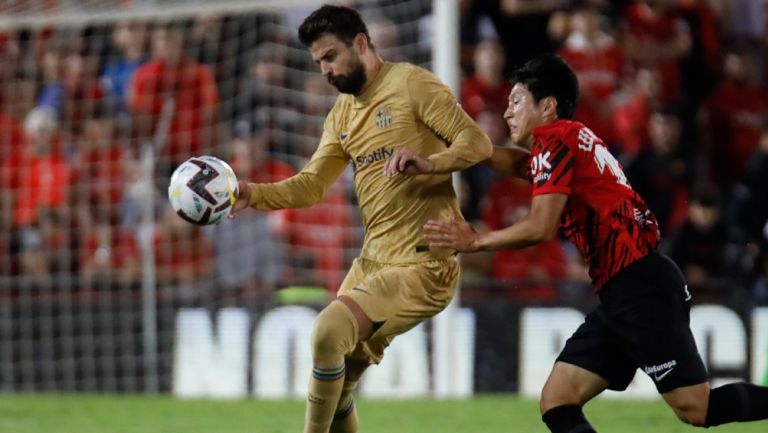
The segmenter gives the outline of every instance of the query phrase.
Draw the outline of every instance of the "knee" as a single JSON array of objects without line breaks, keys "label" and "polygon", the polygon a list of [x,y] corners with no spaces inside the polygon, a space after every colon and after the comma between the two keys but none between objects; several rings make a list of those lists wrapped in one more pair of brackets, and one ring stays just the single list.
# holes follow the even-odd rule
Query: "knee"
[{"label": "knee", "polygon": [[555,407],[575,405],[581,406],[581,401],[575,393],[569,392],[558,387],[554,386],[545,385],[542,391],[539,404],[540,412],[542,415]]},{"label": "knee", "polygon": [[706,423],[706,408],[700,406],[695,404],[679,404],[672,407],[677,417],[683,422],[690,425],[698,427],[704,427]]},{"label": "knee", "polygon": [[315,358],[323,357],[344,355],[354,348],[355,341],[355,324],[351,317],[349,312],[344,310],[347,308],[342,302],[334,301],[317,316],[314,326],[312,336],[312,353]]}]

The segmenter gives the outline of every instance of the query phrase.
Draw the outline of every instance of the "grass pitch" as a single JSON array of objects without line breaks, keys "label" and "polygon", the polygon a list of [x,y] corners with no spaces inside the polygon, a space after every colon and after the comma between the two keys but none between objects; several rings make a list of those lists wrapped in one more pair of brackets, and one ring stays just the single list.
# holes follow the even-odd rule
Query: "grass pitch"
[{"label": "grass pitch", "polygon": [[[289,433],[301,433],[303,421],[303,402],[268,402],[251,400],[228,402],[198,401],[182,401],[166,397],[130,397],[63,395],[8,395],[0,397],[0,432],[5,433]],[[358,406],[361,416],[360,433],[547,433],[544,425],[540,422],[536,402],[512,397],[488,396],[465,401],[442,401],[420,400],[398,401],[359,401]],[[598,431],[622,433],[669,433],[702,431],[678,422],[671,411],[660,401],[614,401],[598,400],[587,406],[586,413]],[[716,433],[764,433],[768,431],[768,421],[724,426],[707,430]]]}]

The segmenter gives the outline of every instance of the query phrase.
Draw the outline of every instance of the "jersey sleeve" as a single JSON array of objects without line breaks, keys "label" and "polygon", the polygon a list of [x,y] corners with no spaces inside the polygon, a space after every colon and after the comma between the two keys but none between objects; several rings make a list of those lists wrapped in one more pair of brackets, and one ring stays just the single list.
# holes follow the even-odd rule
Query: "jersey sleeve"
[{"label": "jersey sleeve", "polygon": [[251,194],[249,203],[251,207],[261,210],[271,210],[308,207],[321,201],[328,190],[347,166],[349,162],[349,158],[341,147],[338,135],[334,126],[332,111],[326,120],[322,137],[319,146],[306,166],[297,174],[280,182],[264,184],[250,183]]},{"label": "jersey sleeve", "polygon": [[447,86],[431,73],[420,68],[415,68],[408,77],[407,86],[411,104],[415,114],[422,122],[448,143],[448,148],[428,157],[434,163],[434,173],[447,173],[464,169],[490,157],[493,149],[489,138],[458,104],[455,98]]},{"label": "jersey sleeve", "polygon": [[535,146],[531,156],[530,167],[533,188],[532,196],[547,194],[559,193],[569,195],[573,192],[571,186],[575,163],[575,157],[573,149],[573,138],[566,137],[565,139],[550,138],[540,146]]}]

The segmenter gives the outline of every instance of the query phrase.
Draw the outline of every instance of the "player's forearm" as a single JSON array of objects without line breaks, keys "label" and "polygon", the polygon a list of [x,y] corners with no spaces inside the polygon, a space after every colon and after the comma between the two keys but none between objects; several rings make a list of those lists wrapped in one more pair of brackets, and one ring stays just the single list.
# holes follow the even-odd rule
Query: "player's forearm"
[{"label": "player's forearm", "polygon": [[493,146],[487,136],[475,127],[468,127],[461,131],[447,149],[432,155],[428,158],[434,165],[433,173],[438,174],[450,173],[454,171],[459,171],[467,168],[491,157],[493,150]]},{"label": "player's forearm", "polygon": [[263,184],[255,183],[249,183],[250,193],[249,206],[256,209],[264,211],[291,208],[302,208],[311,206],[321,201],[327,191],[327,187],[314,175],[307,173],[300,173],[290,178],[279,182]]},{"label": "player's forearm", "polygon": [[544,229],[541,224],[538,224],[530,218],[526,218],[507,228],[479,234],[475,242],[476,249],[485,251],[494,250],[522,248],[546,242],[552,239],[555,233],[549,230]]},{"label": "player's forearm", "polygon": [[503,175],[509,176],[513,176],[527,179],[526,167],[530,152],[522,148],[511,148],[498,146],[494,146],[492,156],[482,162],[495,171]]}]

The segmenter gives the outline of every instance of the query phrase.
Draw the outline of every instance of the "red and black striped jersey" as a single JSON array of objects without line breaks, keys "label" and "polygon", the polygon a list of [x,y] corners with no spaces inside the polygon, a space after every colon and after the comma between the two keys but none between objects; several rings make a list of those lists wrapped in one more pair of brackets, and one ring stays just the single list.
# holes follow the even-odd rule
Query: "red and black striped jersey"
[{"label": "red and black striped jersey", "polygon": [[569,195],[561,220],[560,232],[574,244],[589,263],[589,272],[595,287],[598,292],[607,281],[625,267],[648,254],[659,245],[660,233],[656,219],[640,195],[630,187],[619,163],[608,150],[602,140],[581,123],[567,120],[559,120],[533,130],[534,142],[531,151],[529,176],[533,184],[532,195],[559,193]]}]

